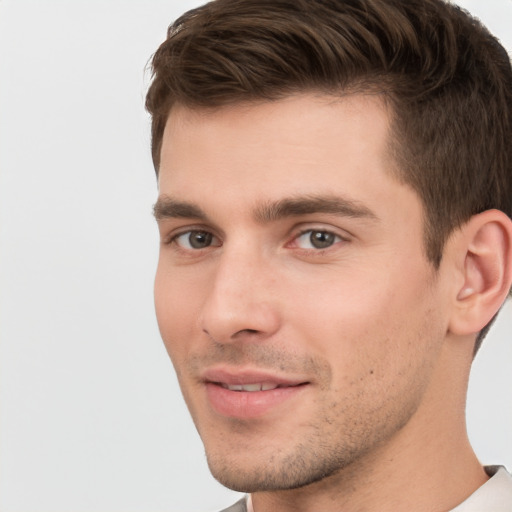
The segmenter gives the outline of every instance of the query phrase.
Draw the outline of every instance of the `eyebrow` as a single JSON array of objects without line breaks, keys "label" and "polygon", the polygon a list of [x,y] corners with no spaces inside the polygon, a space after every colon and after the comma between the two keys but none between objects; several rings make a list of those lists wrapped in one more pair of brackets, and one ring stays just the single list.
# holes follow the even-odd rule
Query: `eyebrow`
[{"label": "eyebrow", "polygon": [[266,223],[276,221],[284,218],[312,214],[321,213],[353,218],[364,218],[374,220],[378,219],[377,215],[371,210],[360,202],[343,197],[327,195],[327,196],[309,195],[305,196],[286,198],[273,202],[269,202],[257,207],[254,213],[255,219],[261,223]]},{"label": "eyebrow", "polygon": [[[342,197],[330,195],[308,195],[281,199],[277,201],[271,201],[258,205],[253,212],[254,219],[259,223],[264,224],[274,222],[286,218],[318,213],[331,214],[345,217],[378,220],[377,215],[365,205],[357,201]],[[153,208],[153,213],[157,221],[170,218],[186,218],[207,221],[208,217],[200,207],[192,203],[174,199],[168,196],[160,196]]]},{"label": "eyebrow", "polygon": [[191,203],[175,200],[167,196],[160,196],[153,207],[153,214],[157,221],[169,218],[194,218],[200,220],[207,220],[206,214],[197,206]]}]

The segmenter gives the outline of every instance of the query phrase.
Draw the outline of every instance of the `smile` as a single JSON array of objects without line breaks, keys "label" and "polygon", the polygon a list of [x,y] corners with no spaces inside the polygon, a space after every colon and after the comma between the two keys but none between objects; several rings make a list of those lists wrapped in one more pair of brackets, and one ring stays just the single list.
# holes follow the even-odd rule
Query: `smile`
[{"label": "smile", "polygon": [[203,383],[208,403],[214,412],[220,416],[247,420],[261,418],[267,415],[284,411],[298,397],[309,387],[310,382],[300,379],[281,377],[265,372],[255,371],[243,372],[216,369],[203,372]]},{"label": "smile", "polygon": [[285,387],[274,383],[264,383],[242,384],[233,384],[219,383],[220,386],[231,391],[241,391],[250,392],[267,391],[275,389],[279,387]]}]

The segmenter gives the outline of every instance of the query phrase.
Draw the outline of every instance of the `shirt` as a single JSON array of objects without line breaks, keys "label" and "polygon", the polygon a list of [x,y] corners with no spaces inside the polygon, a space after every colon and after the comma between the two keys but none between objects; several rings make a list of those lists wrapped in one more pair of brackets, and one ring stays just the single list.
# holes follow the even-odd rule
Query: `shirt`
[{"label": "shirt", "polygon": [[454,508],[451,512],[512,512],[512,477],[502,466],[488,466],[484,469],[491,478],[479,488],[461,504]]}]

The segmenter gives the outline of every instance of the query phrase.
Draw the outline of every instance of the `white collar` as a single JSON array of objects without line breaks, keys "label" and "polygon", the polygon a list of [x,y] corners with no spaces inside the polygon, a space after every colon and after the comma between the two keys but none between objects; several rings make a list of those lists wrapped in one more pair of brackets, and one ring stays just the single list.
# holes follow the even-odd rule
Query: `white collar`
[{"label": "white collar", "polygon": [[512,512],[512,477],[503,466],[486,466],[486,472],[491,478],[479,488],[461,504],[454,508],[451,512],[480,512],[484,511],[501,512]]}]

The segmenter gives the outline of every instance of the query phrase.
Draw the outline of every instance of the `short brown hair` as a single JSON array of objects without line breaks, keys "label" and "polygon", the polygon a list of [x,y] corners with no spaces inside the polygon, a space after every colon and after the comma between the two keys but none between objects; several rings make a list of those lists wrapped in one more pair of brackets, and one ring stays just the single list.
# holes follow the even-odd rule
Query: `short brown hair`
[{"label": "short brown hair", "polygon": [[417,192],[425,208],[425,243],[427,256],[436,268],[440,265],[445,241],[450,233],[474,215],[488,209],[498,208],[512,218],[512,71],[508,53],[480,22],[458,7],[442,0],[215,0],[183,15],[169,28],[167,40],[159,47],[152,60],[153,80],[146,97],[146,106],[152,117],[152,155],[157,174],[164,129],[171,107],[177,103],[192,107],[217,107],[238,102],[279,99],[300,92],[322,92],[335,95],[352,91],[380,93],[392,105],[394,114],[392,151],[398,164],[398,178]]}]

